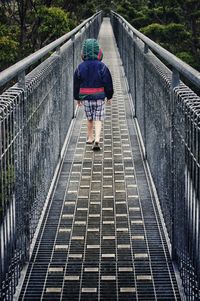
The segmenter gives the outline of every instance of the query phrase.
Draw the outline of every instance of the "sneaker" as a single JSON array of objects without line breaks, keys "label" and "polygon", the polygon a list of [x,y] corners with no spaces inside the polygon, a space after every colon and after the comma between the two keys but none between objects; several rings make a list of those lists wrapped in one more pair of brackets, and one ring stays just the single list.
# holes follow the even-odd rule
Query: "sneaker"
[{"label": "sneaker", "polygon": [[100,149],[100,147],[99,142],[94,142],[94,144],[92,148],[94,151],[99,151]]}]

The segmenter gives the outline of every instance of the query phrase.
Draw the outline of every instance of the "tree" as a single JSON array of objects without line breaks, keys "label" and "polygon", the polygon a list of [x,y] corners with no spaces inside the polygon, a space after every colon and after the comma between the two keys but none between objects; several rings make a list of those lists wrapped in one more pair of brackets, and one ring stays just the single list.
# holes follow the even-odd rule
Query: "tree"
[{"label": "tree", "polygon": [[19,31],[17,27],[13,25],[9,27],[5,25],[0,23],[0,71],[4,70],[6,68],[10,65],[15,63],[18,59],[18,57],[19,51],[18,53],[19,45],[18,37],[19,35]]},{"label": "tree", "polygon": [[35,21],[34,24],[32,32],[31,31],[32,44],[34,44],[34,50],[40,48],[61,36],[69,31],[71,26],[70,27],[69,14],[64,11],[63,9],[56,7],[39,6],[36,12],[34,12],[32,16]]},{"label": "tree", "polygon": [[153,23],[143,28],[141,28],[141,32],[142,32],[156,42],[167,48],[172,52],[181,51],[184,47],[184,50],[187,46],[187,44],[189,37],[189,32],[185,30],[185,29],[184,25],[175,23],[171,23],[166,25],[155,23]]},{"label": "tree", "polygon": [[197,56],[199,54],[200,48],[200,22],[200,4],[199,0],[177,0],[178,3],[181,9],[182,14],[184,19],[184,22],[186,26],[191,32],[191,50],[193,54],[193,55]]},{"label": "tree", "polygon": [[167,49],[184,58],[188,62],[192,62],[191,57],[197,62],[195,66],[199,68],[200,52],[200,0],[103,0],[99,2],[98,0],[67,0],[0,0],[0,23],[13,30],[17,28],[17,33],[8,32],[0,35],[0,49],[1,69],[6,66],[26,56],[70,30],[82,21],[101,9],[108,13],[110,9],[116,10],[135,27],[143,32]]},{"label": "tree", "polygon": [[119,13],[123,15],[133,26],[140,30],[146,35],[185,61],[193,66],[194,68],[199,69],[200,53],[200,4],[199,0],[160,0],[138,1],[125,0],[118,3],[117,9]]}]

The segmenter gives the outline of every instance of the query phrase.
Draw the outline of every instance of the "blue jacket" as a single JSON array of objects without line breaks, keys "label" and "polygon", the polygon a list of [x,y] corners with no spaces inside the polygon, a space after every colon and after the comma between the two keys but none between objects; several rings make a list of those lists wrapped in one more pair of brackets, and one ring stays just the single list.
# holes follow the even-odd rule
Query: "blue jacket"
[{"label": "blue jacket", "polygon": [[107,66],[102,62],[98,60],[85,60],[79,65],[75,71],[74,76],[74,99],[77,100],[85,100],[83,99],[92,100],[103,99],[107,96],[107,99],[111,99],[113,95],[113,87],[112,78],[109,70]]}]

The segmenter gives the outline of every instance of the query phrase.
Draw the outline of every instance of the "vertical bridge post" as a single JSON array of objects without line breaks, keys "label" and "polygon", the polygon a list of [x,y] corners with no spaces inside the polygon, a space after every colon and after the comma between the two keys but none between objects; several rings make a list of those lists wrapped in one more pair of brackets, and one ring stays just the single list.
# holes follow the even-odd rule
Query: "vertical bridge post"
[{"label": "vertical bridge post", "polygon": [[172,258],[175,262],[177,260],[176,255],[176,251],[175,228],[176,209],[175,190],[175,163],[176,165],[175,158],[175,111],[175,88],[179,86],[180,84],[180,75],[178,71],[174,68],[172,68],[171,88],[171,105],[172,103],[171,111],[172,109],[171,116],[171,147],[172,151],[171,156],[171,165],[172,185],[172,196],[171,194],[172,200],[172,245]]},{"label": "vertical bridge post", "polygon": [[144,113],[143,111],[144,117],[143,115],[144,121],[144,147],[143,151],[144,159],[147,160],[147,153],[146,146],[147,148],[146,137],[146,112],[147,114],[146,109],[146,107],[145,102],[146,104],[145,97],[145,67],[146,55],[148,54],[149,48],[147,44],[145,43],[144,42],[143,55],[144,53],[143,64],[143,95],[144,109]]}]

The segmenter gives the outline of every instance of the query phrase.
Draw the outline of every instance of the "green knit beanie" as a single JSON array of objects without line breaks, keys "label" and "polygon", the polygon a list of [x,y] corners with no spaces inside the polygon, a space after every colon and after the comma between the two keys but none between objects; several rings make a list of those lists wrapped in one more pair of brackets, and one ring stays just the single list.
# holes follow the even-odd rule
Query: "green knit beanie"
[{"label": "green knit beanie", "polygon": [[103,56],[102,50],[100,48],[98,43],[96,39],[88,39],[84,41],[82,49],[82,53],[81,55],[83,60],[102,60]]}]

